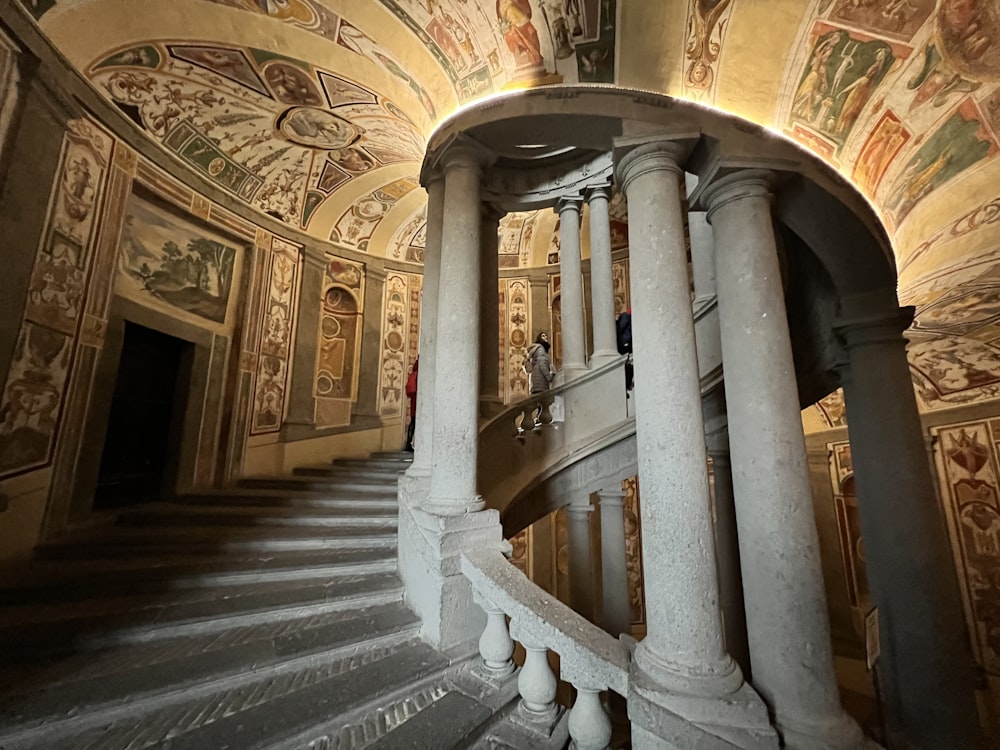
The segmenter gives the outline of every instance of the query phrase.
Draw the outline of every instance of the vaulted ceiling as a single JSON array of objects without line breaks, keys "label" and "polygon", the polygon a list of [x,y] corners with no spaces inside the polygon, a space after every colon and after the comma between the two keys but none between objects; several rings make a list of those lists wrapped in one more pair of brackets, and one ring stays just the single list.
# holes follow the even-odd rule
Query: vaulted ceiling
[{"label": "vaulted ceiling", "polygon": [[[902,302],[919,308],[911,339],[911,364],[922,408],[931,409],[1000,396],[1000,159],[1000,3],[996,0],[436,0],[175,0],[137,3],[124,0],[18,0],[65,57],[153,140],[249,206],[313,235],[359,251],[418,262],[422,257],[425,199],[416,179],[425,140],[436,124],[463,104],[506,90],[531,86],[588,83],[655,91],[704,103],[760,123],[808,148],[855,183],[877,209],[895,244]],[[502,229],[502,267],[546,264],[555,218],[546,212],[508,217]],[[833,402],[823,419],[835,425],[839,406]]]}]

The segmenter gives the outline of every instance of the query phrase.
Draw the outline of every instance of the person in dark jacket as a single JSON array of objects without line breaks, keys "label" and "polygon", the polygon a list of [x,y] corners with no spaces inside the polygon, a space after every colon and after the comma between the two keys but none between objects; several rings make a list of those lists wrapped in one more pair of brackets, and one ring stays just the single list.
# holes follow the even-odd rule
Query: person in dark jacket
[{"label": "person in dark jacket", "polygon": [[550,345],[547,332],[539,332],[534,342],[529,348],[526,355],[531,363],[529,382],[529,390],[531,394],[540,393],[550,388],[555,377],[556,373],[551,364]]},{"label": "person in dark jacket", "polygon": [[627,355],[625,367],[626,383],[626,392],[631,392],[633,388],[634,368],[632,357],[633,350],[632,339],[632,330],[631,323],[632,319],[631,310],[629,309],[620,314],[616,321],[616,329],[617,345],[619,353]]}]

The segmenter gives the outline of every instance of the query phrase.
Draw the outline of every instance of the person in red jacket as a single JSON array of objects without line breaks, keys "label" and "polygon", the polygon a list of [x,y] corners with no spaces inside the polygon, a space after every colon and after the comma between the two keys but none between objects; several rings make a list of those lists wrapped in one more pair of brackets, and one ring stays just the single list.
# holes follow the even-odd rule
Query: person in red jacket
[{"label": "person in red jacket", "polygon": [[408,452],[413,452],[413,441],[414,437],[417,405],[417,390],[418,368],[419,356],[414,361],[405,386],[405,393],[409,400],[410,407],[409,410],[410,415],[405,446],[404,450]]}]

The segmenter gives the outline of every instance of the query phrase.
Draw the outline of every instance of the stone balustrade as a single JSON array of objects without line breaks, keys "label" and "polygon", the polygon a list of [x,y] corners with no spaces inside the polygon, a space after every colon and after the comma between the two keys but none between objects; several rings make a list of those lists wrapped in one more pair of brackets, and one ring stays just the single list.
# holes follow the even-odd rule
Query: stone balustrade
[{"label": "stone balustrade", "polygon": [[630,656],[627,645],[608,634],[535,585],[494,549],[464,552],[460,568],[472,587],[476,600],[487,614],[487,623],[479,642],[483,675],[489,679],[505,678],[515,670],[512,658],[515,640],[525,648],[525,662],[518,675],[518,684],[521,700],[513,720],[544,738],[552,736],[556,727],[563,719],[564,710],[556,704],[557,680],[549,664],[548,651],[556,652],[560,661],[560,677],[576,688],[576,699],[568,718],[568,732],[576,750],[603,750],[610,746],[612,725],[599,696],[607,689],[627,698]]}]

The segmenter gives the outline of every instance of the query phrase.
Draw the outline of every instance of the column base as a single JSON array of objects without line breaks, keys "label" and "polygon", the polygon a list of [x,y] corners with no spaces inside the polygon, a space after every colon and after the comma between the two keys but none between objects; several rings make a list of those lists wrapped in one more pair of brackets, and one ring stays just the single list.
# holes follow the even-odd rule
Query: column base
[{"label": "column base", "polygon": [[780,747],[778,734],[770,722],[767,707],[751,686],[745,683],[729,694],[712,697],[687,695],[667,690],[634,666],[630,678],[628,705],[629,717],[633,727],[633,746],[636,750],[670,748],[682,749],[697,747],[735,746],[744,750],[776,750]]},{"label": "column base", "polygon": [[421,507],[429,495],[431,476],[430,467],[423,468],[412,464],[398,480],[398,490],[397,494],[400,505],[405,507],[414,508]]},{"label": "column base", "polygon": [[860,727],[845,712],[824,722],[790,721],[785,717],[777,717],[776,723],[783,740],[783,747],[787,750],[882,750],[882,746],[864,734]]},{"label": "column base", "polygon": [[505,547],[498,512],[493,510],[456,516],[442,516],[427,512],[425,508],[401,506],[399,517],[398,549],[399,571],[404,584],[406,601],[422,619],[421,635],[436,648],[457,657],[478,653],[478,641],[485,627],[486,616],[481,607],[473,601],[471,586],[460,570],[460,555],[467,550],[488,548],[501,549]]},{"label": "column base", "polygon": [[485,502],[480,494],[469,498],[444,498],[428,496],[422,505],[422,509],[427,513],[442,517],[456,517],[483,511],[485,507]]}]

